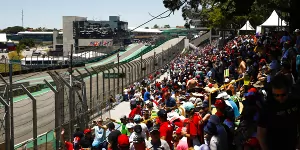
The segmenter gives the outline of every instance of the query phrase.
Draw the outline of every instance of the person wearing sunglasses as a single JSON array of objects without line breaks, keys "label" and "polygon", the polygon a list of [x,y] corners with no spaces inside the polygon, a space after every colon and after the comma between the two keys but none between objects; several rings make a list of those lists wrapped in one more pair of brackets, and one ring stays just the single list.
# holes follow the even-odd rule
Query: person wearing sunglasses
[{"label": "person wearing sunglasses", "polygon": [[277,74],[272,80],[270,85],[270,89],[268,94],[268,98],[262,108],[259,114],[258,124],[257,131],[257,138],[259,141],[262,150],[294,150],[299,147],[296,145],[299,143],[297,133],[298,135],[299,119],[299,98],[296,96],[300,94],[290,92],[290,87],[289,80],[286,76],[282,74]]}]

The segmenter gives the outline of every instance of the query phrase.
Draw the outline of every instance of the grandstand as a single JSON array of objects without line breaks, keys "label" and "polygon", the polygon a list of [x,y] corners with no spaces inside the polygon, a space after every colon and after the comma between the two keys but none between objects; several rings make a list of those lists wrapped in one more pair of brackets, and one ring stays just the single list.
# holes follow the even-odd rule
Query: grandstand
[{"label": "grandstand", "polygon": [[[53,40],[53,32],[34,32],[26,31],[24,32],[19,32],[16,34],[7,35],[7,39],[13,40],[14,41],[18,41],[24,38],[25,40],[25,38],[30,39],[32,39],[36,41],[43,42],[52,42]],[[61,35],[64,33],[60,32],[58,33]]]}]

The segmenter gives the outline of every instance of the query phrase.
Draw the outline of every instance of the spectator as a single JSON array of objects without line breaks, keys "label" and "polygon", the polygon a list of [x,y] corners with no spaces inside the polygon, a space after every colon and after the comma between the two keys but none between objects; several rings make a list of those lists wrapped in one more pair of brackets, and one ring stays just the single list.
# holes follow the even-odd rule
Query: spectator
[{"label": "spectator", "polygon": [[171,142],[172,142],[173,127],[167,119],[167,114],[166,110],[162,109],[160,109],[157,114],[159,119],[160,125],[159,131],[160,133],[160,138],[168,142],[170,148],[174,147],[173,146]]},{"label": "spectator", "polygon": [[91,131],[90,129],[85,129],[84,132],[84,136],[80,141],[81,148],[91,148],[92,146],[93,140],[92,136]]},{"label": "spectator", "polygon": [[146,139],[150,138],[149,137],[149,132],[146,124],[142,122],[142,117],[139,115],[135,115],[134,119],[134,123],[137,125],[140,125],[142,129],[141,135]]},{"label": "spectator", "polygon": [[271,94],[269,95],[264,108],[262,110],[259,117],[257,132],[257,136],[262,149],[262,150],[279,149],[292,150],[296,149],[297,141],[298,143],[297,133],[299,124],[298,120],[299,114],[299,99],[296,98],[290,93],[289,82],[286,76],[280,74],[274,77],[271,83]]},{"label": "spectator", "polygon": [[115,127],[114,122],[113,124],[112,122],[108,124],[107,127],[109,129],[110,133],[107,138],[108,142],[108,150],[118,150],[118,138],[121,134],[122,133],[118,130],[115,130]]},{"label": "spectator", "polygon": [[127,135],[123,134],[121,134],[118,138],[118,146],[119,150],[129,150],[130,146],[129,140]]},{"label": "spectator", "polygon": [[177,142],[176,149],[177,150],[187,150],[188,148],[187,138],[182,136],[181,131],[182,133],[182,127],[181,127],[177,129],[175,133],[176,135],[175,141]]},{"label": "spectator", "polygon": [[106,133],[107,127],[103,125],[103,121],[102,119],[98,119],[96,123],[96,124],[97,125],[92,128],[94,131],[95,136],[94,140],[92,144],[92,147],[97,148],[106,148],[107,146],[106,137]]}]

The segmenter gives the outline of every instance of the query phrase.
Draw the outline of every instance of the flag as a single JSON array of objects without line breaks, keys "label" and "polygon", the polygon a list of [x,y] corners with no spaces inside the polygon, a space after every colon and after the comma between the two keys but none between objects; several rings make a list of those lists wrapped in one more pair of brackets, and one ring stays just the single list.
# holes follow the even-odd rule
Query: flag
[{"label": "flag", "polygon": [[229,77],[229,69],[225,69],[227,70],[224,70],[224,78]]}]

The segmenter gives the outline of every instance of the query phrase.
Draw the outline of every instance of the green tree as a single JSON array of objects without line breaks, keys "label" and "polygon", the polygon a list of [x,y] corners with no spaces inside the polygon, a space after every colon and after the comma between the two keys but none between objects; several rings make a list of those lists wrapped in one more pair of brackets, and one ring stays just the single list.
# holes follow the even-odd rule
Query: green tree
[{"label": "green tree", "polygon": [[160,27],[156,24],[152,27],[155,29],[159,28]]},{"label": "green tree", "polygon": [[[298,17],[299,12],[297,7],[300,6],[300,0],[284,0],[286,1],[278,0],[223,0],[181,0],[163,0],[163,5],[167,8],[172,12],[181,9],[183,13],[183,17],[185,20],[196,19],[203,19],[203,23],[208,25],[211,23],[215,26],[224,25],[224,22],[216,23],[210,21],[223,21],[225,17],[225,22],[226,26],[231,25],[236,26],[240,26],[240,22],[245,23],[245,20],[250,20],[254,26],[258,25],[262,23],[268,18],[273,10],[276,10],[282,18],[289,22],[290,30],[294,30],[296,28],[300,26],[300,17]],[[212,12],[217,12],[217,14],[213,14]],[[223,17],[219,16],[222,14]],[[207,21],[206,23],[205,18]]]},{"label": "green tree", "polygon": [[33,39],[22,39],[19,41],[19,45],[24,45],[30,47],[34,47],[35,45],[35,43]]},{"label": "green tree", "polygon": [[25,57],[22,55],[23,48],[24,50],[26,46],[23,44],[19,44],[16,46],[16,50],[14,51],[9,52],[8,55],[9,59],[12,60],[20,60]]},{"label": "green tree", "polygon": [[8,27],[2,30],[3,33],[12,34],[16,34],[21,31],[22,31],[26,30],[22,27],[20,26],[15,26],[13,27]]},{"label": "green tree", "polygon": [[164,25],[164,28],[170,28],[170,25]]}]

